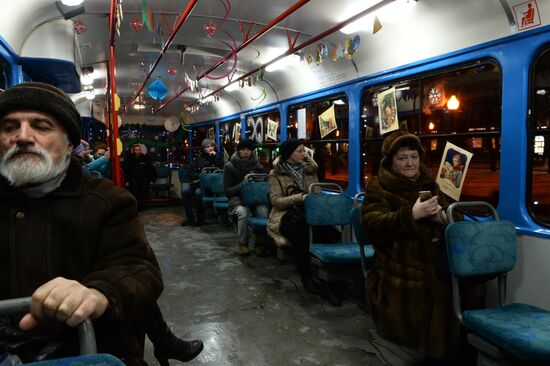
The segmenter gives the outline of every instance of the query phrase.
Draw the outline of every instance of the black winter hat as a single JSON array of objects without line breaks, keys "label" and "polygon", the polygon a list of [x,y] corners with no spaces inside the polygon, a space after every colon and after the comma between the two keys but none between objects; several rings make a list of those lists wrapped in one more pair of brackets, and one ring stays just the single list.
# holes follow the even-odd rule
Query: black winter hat
[{"label": "black winter hat", "polygon": [[415,147],[418,152],[420,156],[420,161],[423,161],[425,153],[420,140],[417,136],[407,131],[403,130],[397,130],[387,136],[384,140],[382,146],[382,154],[381,165],[387,167],[391,167],[392,163],[393,156],[401,146],[405,145]]},{"label": "black winter hat", "polygon": [[299,139],[292,138],[286,140],[280,145],[280,149],[279,149],[282,161],[283,160],[287,160],[298,147],[303,144],[303,140]]},{"label": "black winter hat", "polygon": [[246,148],[252,150],[254,150],[256,146],[255,147],[255,143],[252,140],[248,139],[241,139],[237,145],[237,150],[245,149]]},{"label": "black winter hat", "polygon": [[79,113],[70,97],[63,91],[49,84],[38,82],[26,82],[13,87],[0,94],[0,118],[13,111],[22,110],[34,110],[49,114],[55,118],[63,127],[67,133],[70,142],[75,147],[80,145],[82,120]]}]

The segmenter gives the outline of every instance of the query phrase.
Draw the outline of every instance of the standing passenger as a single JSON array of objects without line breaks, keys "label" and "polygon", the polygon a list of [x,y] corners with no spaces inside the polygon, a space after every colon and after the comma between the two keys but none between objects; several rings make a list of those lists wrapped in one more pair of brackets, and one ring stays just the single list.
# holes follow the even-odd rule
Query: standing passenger
[{"label": "standing passenger", "polygon": [[[263,173],[263,166],[259,163],[256,155],[254,142],[248,139],[240,140],[237,146],[237,150],[231,157],[229,162],[224,165],[224,188],[225,194],[228,198],[228,206],[229,213],[238,217],[238,255],[249,255],[248,240],[248,225],[247,220],[249,213],[247,207],[242,204],[241,188],[245,176],[250,173]],[[262,205],[255,208],[258,217],[268,217],[268,208]],[[264,246],[256,244],[255,248],[256,254],[260,256],[266,255],[266,250]]]},{"label": "standing passenger", "polygon": [[[216,167],[223,170],[224,164],[223,157],[216,153],[214,143],[211,139],[206,138],[202,140],[201,147],[201,152],[197,158],[190,164],[189,176],[190,182],[189,186],[182,191],[182,202],[185,210],[186,218],[181,224],[181,226],[187,226],[194,225],[199,226],[204,224],[205,218],[205,211],[202,199],[202,189],[201,191],[199,176],[202,170],[207,167]],[[196,221],[193,211],[193,201],[195,201],[197,210],[196,215]]]},{"label": "standing passenger", "polygon": [[[317,174],[317,165],[313,159],[306,155],[302,139],[288,139],[280,145],[280,156],[274,162],[269,178],[269,190],[272,207],[269,217],[267,229],[268,233],[279,247],[292,246],[296,265],[301,277],[301,282],[306,290],[315,294],[319,294],[319,288],[312,278],[309,247],[309,230],[305,217],[304,200],[307,195],[308,187],[313,183],[318,182]],[[315,227],[314,232],[315,237],[333,238],[335,232],[329,227]],[[333,295],[327,286],[325,296],[332,305],[340,305],[340,300]]]},{"label": "standing passenger", "polygon": [[132,148],[132,153],[127,156],[123,164],[123,168],[125,179],[129,186],[129,190],[136,199],[138,204],[138,210],[143,209],[144,202],[147,197],[148,191],[150,184],[156,180],[156,171],[146,155],[142,153],[142,148],[140,144],[134,144]]},{"label": "standing passenger", "polygon": [[[370,179],[366,187],[365,198],[362,207],[362,224],[375,249],[374,266],[367,279],[367,293],[373,320],[379,335],[400,345],[423,352],[430,361],[438,360],[443,364],[456,355],[459,343],[459,324],[452,311],[451,288],[439,279],[436,273],[437,239],[441,236],[445,217],[441,204],[445,205],[430,171],[423,163],[424,150],[418,137],[406,131],[399,130],[388,135],[383,142],[381,165],[378,176]],[[423,202],[419,199],[419,190],[432,192],[433,197]]]}]

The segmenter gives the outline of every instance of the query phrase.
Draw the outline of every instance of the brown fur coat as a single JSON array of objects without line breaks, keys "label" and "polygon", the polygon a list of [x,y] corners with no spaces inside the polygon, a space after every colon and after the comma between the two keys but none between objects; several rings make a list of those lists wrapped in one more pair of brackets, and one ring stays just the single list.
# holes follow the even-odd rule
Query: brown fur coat
[{"label": "brown fur coat", "polygon": [[435,273],[436,248],[431,239],[442,230],[442,226],[426,218],[416,221],[412,218],[412,207],[417,199],[419,190],[429,190],[435,195],[439,195],[439,203],[444,206],[445,200],[433,179],[429,170],[421,163],[419,178],[415,181],[395,175],[382,167],[379,176],[368,181],[362,211],[362,222],[368,237],[373,243],[375,250],[374,269],[369,273],[367,281],[367,293],[375,325],[379,334],[385,338],[398,344],[424,352],[428,357],[439,358],[454,357],[459,343],[459,324],[452,311],[451,289],[438,279]]}]

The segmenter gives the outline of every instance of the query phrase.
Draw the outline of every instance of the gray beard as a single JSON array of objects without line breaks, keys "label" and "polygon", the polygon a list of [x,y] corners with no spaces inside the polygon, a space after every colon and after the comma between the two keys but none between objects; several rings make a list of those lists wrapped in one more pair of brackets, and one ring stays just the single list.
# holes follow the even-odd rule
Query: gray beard
[{"label": "gray beard", "polygon": [[[59,163],[55,163],[47,152],[37,147],[25,146],[15,146],[10,149],[1,157],[0,164],[0,173],[12,186],[17,187],[24,185],[32,184],[39,185],[53,180],[66,172],[70,163],[70,156],[66,155]],[[22,152],[30,152],[38,156],[30,159],[27,157],[17,155]],[[58,181],[57,186],[62,182]]]}]

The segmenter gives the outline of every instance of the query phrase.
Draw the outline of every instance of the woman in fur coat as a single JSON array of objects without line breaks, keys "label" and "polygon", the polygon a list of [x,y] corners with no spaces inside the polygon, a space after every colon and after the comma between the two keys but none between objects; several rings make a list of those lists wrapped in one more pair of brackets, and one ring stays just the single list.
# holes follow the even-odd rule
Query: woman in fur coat
[{"label": "woman in fur coat", "polygon": [[[398,130],[387,136],[382,145],[382,158],[379,174],[367,183],[361,218],[365,230],[375,249],[374,266],[367,279],[367,295],[376,329],[381,336],[397,344],[423,352],[428,360],[443,364],[455,358],[458,350],[460,329],[459,324],[453,313],[451,288],[436,275],[437,244],[444,228],[446,217],[442,208],[446,203],[430,171],[423,163],[424,151],[418,137],[406,131]],[[430,191],[433,197],[422,201],[419,195],[419,191]]]}]

